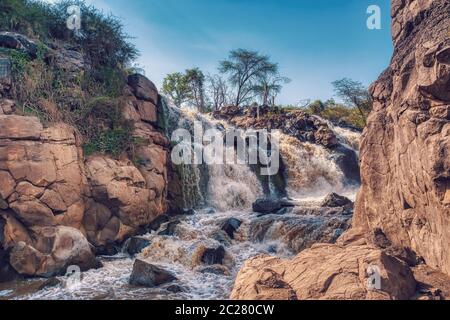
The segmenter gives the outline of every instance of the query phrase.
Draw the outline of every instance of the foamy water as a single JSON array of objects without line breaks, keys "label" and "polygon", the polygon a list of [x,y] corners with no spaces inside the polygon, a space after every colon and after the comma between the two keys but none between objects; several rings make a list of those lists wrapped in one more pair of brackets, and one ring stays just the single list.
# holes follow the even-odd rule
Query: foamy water
[{"label": "foamy water", "polygon": [[[20,299],[46,299],[59,300],[82,299],[212,299],[227,299],[231,291],[235,277],[240,268],[245,260],[262,253],[273,253],[273,243],[254,243],[248,240],[247,232],[252,215],[247,212],[232,211],[212,214],[204,209],[193,216],[184,217],[174,236],[159,236],[154,233],[144,236],[153,243],[141,253],[137,258],[156,264],[174,273],[179,280],[177,284],[184,288],[186,292],[172,293],[162,288],[142,288],[130,286],[128,282],[132,269],[134,259],[130,258],[111,257],[103,260],[103,268],[88,271],[83,273],[82,280],[76,288],[68,289],[61,286],[46,289],[30,295],[20,297]],[[221,243],[211,238],[210,234],[215,231],[220,230],[220,222],[231,217],[238,218],[244,222],[236,235],[230,246],[226,247],[226,254],[223,265],[229,270],[230,275],[219,275],[199,272],[204,267],[200,262],[196,254],[201,246],[218,247]],[[285,256],[290,255],[284,249],[280,249],[279,256]]]}]

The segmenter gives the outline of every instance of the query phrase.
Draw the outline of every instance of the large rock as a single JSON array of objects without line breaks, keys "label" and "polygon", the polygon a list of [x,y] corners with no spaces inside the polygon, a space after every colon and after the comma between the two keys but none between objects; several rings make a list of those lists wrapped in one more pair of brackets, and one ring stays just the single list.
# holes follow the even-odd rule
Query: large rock
[{"label": "large rock", "polygon": [[81,151],[76,141],[75,132],[72,127],[62,124],[57,124],[45,129],[36,117],[0,116],[0,177],[2,177],[0,184],[0,194],[22,223],[28,227],[63,225],[80,228],[84,210],[84,196],[89,194],[86,178],[83,171]]},{"label": "large rock", "polygon": [[123,223],[132,227],[137,227],[148,224],[160,214],[161,210],[154,201],[156,198],[156,190],[148,189],[146,185],[146,181],[141,173],[135,166],[128,162],[123,162],[111,159],[101,156],[95,156],[89,158],[86,162],[87,175],[92,189],[92,196],[97,202],[101,203],[115,213]]},{"label": "large rock", "polygon": [[89,64],[87,62],[85,56],[81,52],[64,48],[57,48],[57,50],[50,50],[47,54],[45,58],[46,62],[51,65],[59,69],[69,75],[74,77],[83,73],[90,68]]},{"label": "large rock", "polygon": [[[16,106],[14,101],[7,99],[1,99],[0,102],[0,115],[10,115],[14,113],[16,109]],[[1,91],[1,87],[0,89]]]},{"label": "large rock", "polygon": [[242,221],[238,219],[234,218],[230,218],[228,219],[222,223],[221,228],[232,240],[234,237],[234,235],[240,227],[242,223]]},{"label": "large rock", "polygon": [[291,111],[263,106],[259,107],[259,119],[257,116],[257,107],[248,108],[245,112],[240,108],[233,106],[228,106],[214,112],[213,117],[226,120],[236,127],[247,129],[254,129],[281,130],[284,134],[292,136],[303,142],[308,142],[320,144],[328,148],[333,148],[339,145],[337,137],[326,121],[316,116],[311,116],[300,110]]},{"label": "large rock", "polygon": [[352,149],[343,145],[339,145],[332,148],[332,152],[331,157],[337,165],[341,170],[344,175],[346,184],[360,185],[361,181],[359,162],[358,154]]},{"label": "large rock", "polygon": [[35,117],[28,117],[9,115],[0,115],[0,139],[24,139],[35,140],[39,139],[43,131],[43,127],[39,119]]},{"label": "large rock", "polygon": [[146,262],[138,259],[134,263],[132,273],[130,277],[129,283],[133,285],[140,286],[150,287],[150,288],[154,287],[177,280],[177,279],[172,273],[167,271],[160,267]]},{"label": "large rock", "polygon": [[393,244],[409,247],[422,257],[429,266],[450,274],[450,188],[450,58],[449,24],[450,18],[450,2],[446,0],[423,1],[401,0],[393,0],[392,5],[392,28],[395,50],[391,65],[372,86],[370,90],[374,100],[374,109],[370,116],[361,141],[361,159],[362,187],[357,200],[354,225],[367,230],[377,228],[381,229]]},{"label": "large rock", "polygon": [[144,249],[150,245],[151,243],[150,241],[144,238],[140,237],[132,237],[126,241],[124,245],[124,251],[133,256],[134,255],[138,254]]},{"label": "large rock", "polygon": [[283,200],[271,198],[266,198],[264,199],[258,199],[253,203],[252,208],[254,212],[262,214],[283,214],[287,211],[281,209],[292,207],[294,207],[294,204],[286,200]]},{"label": "large rock", "polygon": [[20,34],[12,32],[0,32],[0,47],[12,49],[21,50],[33,58],[37,58],[38,48],[35,42]]},{"label": "large rock", "polygon": [[310,247],[316,243],[333,243],[351,226],[351,215],[344,215],[340,214],[313,216],[308,214],[304,216],[290,214],[281,216],[277,215],[272,215],[260,217],[252,220],[250,226],[248,233],[250,239],[255,242],[270,243],[277,243],[279,247],[280,251],[287,249],[296,254]]},{"label": "large rock", "polygon": [[327,195],[323,201],[322,203],[322,207],[328,207],[332,208],[339,207],[343,207],[352,206],[353,202],[349,199],[343,196],[341,196],[335,193],[330,193],[332,194]]},{"label": "large rock", "polygon": [[87,270],[94,267],[98,267],[99,264],[92,252],[89,243],[80,231],[73,228],[60,226],[56,227],[33,228],[34,234],[37,240],[32,244],[28,244],[24,242],[19,242],[12,247],[10,255],[10,263],[17,272],[23,275],[30,276],[39,276],[48,277],[63,274],[66,268],[72,265],[77,265],[82,270]]},{"label": "large rock", "polygon": [[154,106],[158,105],[158,94],[157,89],[153,82],[152,82],[144,76],[139,74],[133,74],[128,77],[128,83],[132,89],[135,96],[139,99],[151,102]]},{"label": "large rock", "polygon": [[[279,258],[267,256],[259,256],[247,261],[238,274],[231,297],[232,299],[249,300],[297,299],[302,300],[361,300],[410,299],[416,293],[416,282],[410,269],[404,262],[372,246],[364,244],[348,246],[321,244],[304,251],[291,260],[284,260]],[[379,272],[382,286],[377,289],[368,285],[369,281],[373,275],[372,270]]]}]

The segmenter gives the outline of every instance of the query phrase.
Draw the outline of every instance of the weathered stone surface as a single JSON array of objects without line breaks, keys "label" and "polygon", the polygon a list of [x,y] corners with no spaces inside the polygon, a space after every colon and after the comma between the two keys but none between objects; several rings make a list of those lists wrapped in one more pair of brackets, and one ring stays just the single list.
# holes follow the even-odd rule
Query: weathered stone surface
[{"label": "weathered stone surface", "polygon": [[35,42],[20,34],[12,32],[0,32],[0,47],[21,50],[28,54],[31,58],[36,58],[38,50],[38,48]]},{"label": "weathered stone surface", "polygon": [[159,104],[158,103],[158,94],[156,86],[148,79],[144,76],[139,74],[133,74],[128,77],[128,83],[132,89],[134,94],[138,99],[145,100],[151,102],[155,105]]},{"label": "weathered stone surface", "polygon": [[98,266],[97,262],[86,239],[80,231],[73,228],[60,226],[58,227],[32,228],[38,240],[33,245],[22,242],[15,244],[11,251],[10,262],[16,271],[23,275],[32,276],[41,276],[48,277],[61,274],[69,265],[76,265],[85,270]]},{"label": "weathered stone surface", "polygon": [[150,241],[144,238],[140,237],[130,237],[132,238],[128,239],[124,245],[124,251],[128,253],[130,255],[135,255],[139,253],[144,249],[150,245],[151,243]]},{"label": "weathered stone surface", "polygon": [[267,198],[265,199],[258,199],[253,203],[252,207],[253,211],[258,213],[265,214],[283,214],[287,212],[285,211],[281,211],[283,208],[294,207],[295,204],[288,201],[281,200],[277,199]]},{"label": "weathered stone surface", "polygon": [[89,158],[86,162],[86,169],[89,181],[91,185],[93,198],[98,202],[103,204],[115,212],[123,223],[132,227],[138,227],[148,224],[161,213],[154,202],[155,198],[155,192],[147,188],[145,179],[136,167],[129,163],[114,160],[99,156]]},{"label": "weathered stone surface", "polygon": [[155,123],[158,121],[157,114],[157,109],[155,105],[151,102],[145,101],[138,101],[137,104],[137,109],[138,113],[140,116],[141,120],[145,121],[146,122]]},{"label": "weathered stone surface", "polygon": [[348,184],[359,185],[361,182],[360,170],[359,163],[359,159],[357,153],[352,149],[344,145],[337,145],[332,148],[332,152],[331,156],[334,161],[341,170],[344,175],[345,179]]},{"label": "weathered stone surface", "polygon": [[1,100],[0,101],[0,115],[4,114],[5,115],[10,115],[14,113],[15,111],[15,102],[11,100],[7,99],[3,99]]},{"label": "weathered stone surface", "polygon": [[89,69],[89,65],[86,61],[84,55],[80,52],[68,49],[62,48],[57,48],[57,50],[50,50],[47,54],[45,58],[46,62],[56,67],[61,70],[74,76],[78,74],[83,73],[88,69]]},{"label": "weathered stone surface", "polygon": [[449,37],[450,3],[445,0],[424,1],[394,0],[392,9],[395,52],[390,66],[371,87],[371,93],[374,99],[374,110],[368,120],[368,124],[361,141],[361,159],[362,187],[357,200],[354,225],[368,230],[376,228],[380,228],[393,244],[410,248],[425,259],[427,265],[450,274],[450,181],[450,124],[449,120],[450,100],[450,65],[447,57],[450,47]]},{"label": "weathered stone surface", "polygon": [[322,207],[332,207],[330,208],[341,207],[352,206],[353,204],[351,200],[345,197],[339,195],[335,193],[328,194],[322,203]]},{"label": "weathered stone surface", "polygon": [[[73,256],[55,258],[57,247],[48,247],[43,251],[37,244],[59,238],[59,228],[66,227],[75,229],[92,244],[97,252],[102,252],[123,242],[126,238],[143,230],[157,217],[166,211],[168,139],[151,125],[157,122],[158,91],[151,81],[139,75],[130,76],[130,86],[126,87],[120,100],[124,102],[123,112],[126,119],[131,120],[134,129],[133,136],[137,141],[133,163],[123,154],[121,160],[113,160],[105,156],[84,159],[81,147],[83,140],[73,127],[60,122],[63,118],[58,106],[50,100],[42,99],[36,101],[36,107],[47,115],[48,121],[44,125],[38,118],[15,115],[15,102],[2,98],[9,96],[7,84],[3,78],[0,87],[0,214],[6,222],[0,244],[16,253],[7,259],[15,259],[15,265],[26,275],[45,275],[58,272]],[[68,76],[78,76],[90,68],[89,63],[83,55],[62,43],[51,43],[45,59],[48,64]],[[32,42],[20,35],[0,32],[0,46],[23,50],[32,55]],[[55,237],[48,237],[39,230],[54,230]],[[90,258],[83,254],[81,258]]]},{"label": "weathered stone surface", "polygon": [[0,171],[0,196],[1,198],[6,200],[14,191],[15,186],[15,182],[11,175],[6,171]]},{"label": "weathered stone surface", "polygon": [[177,280],[177,278],[171,273],[158,266],[150,264],[144,261],[138,259],[134,262],[132,274],[129,281],[131,285],[150,287],[154,287]]},{"label": "weathered stone surface", "polygon": [[216,248],[204,248],[204,250],[201,256],[201,261],[207,265],[211,265],[222,264],[226,253],[224,246],[220,246]]},{"label": "weathered stone surface", "polygon": [[250,108],[245,111],[239,109],[233,106],[228,106],[214,112],[213,117],[226,120],[237,127],[247,129],[251,128],[256,129],[279,130],[286,134],[294,137],[303,142],[317,143],[329,148],[337,147],[339,144],[336,136],[327,123],[319,117],[309,115],[300,110],[294,111],[288,111],[276,109],[266,106],[259,107],[261,116],[257,119],[257,107]]},{"label": "weathered stone surface", "polygon": [[240,227],[242,223],[242,221],[238,219],[234,218],[229,218],[231,219],[228,219],[221,224],[221,229],[226,232],[228,236],[232,239],[234,238],[234,235]]},{"label": "weathered stone surface", "polygon": [[[301,300],[317,299],[322,300],[361,300],[408,299],[416,293],[416,282],[409,267],[401,261],[373,247],[366,245],[342,246],[321,244],[304,251],[290,261],[268,256],[260,256],[247,261],[239,273],[231,297],[233,299],[286,299],[295,297]],[[381,278],[381,290],[373,290],[368,287],[369,271],[371,266],[375,266],[379,269]]]},{"label": "weathered stone surface", "polygon": [[34,117],[27,117],[8,115],[0,115],[0,139],[32,139],[36,140],[40,138],[40,135],[43,129],[42,125],[38,118]]},{"label": "weathered stone surface", "polygon": [[262,216],[251,221],[248,233],[251,240],[255,242],[276,243],[296,254],[308,248],[317,243],[334,243],[351,226],[351,215],[344,215],[338,214],[314,216],[308,215],[302,216],[291,214],[280,216],[276,215]]}]

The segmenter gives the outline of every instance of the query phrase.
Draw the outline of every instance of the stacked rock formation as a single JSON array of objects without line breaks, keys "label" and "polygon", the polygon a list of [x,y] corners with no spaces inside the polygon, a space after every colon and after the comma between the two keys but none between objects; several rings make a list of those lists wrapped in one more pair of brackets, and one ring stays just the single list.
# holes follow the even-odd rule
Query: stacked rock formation
[{"label": "stacked rock formation", "polygon": [[[73,127],[56,121],[44,125],[37,117],[17,115],[14,101],[0,98],[0,257],[0,281],[4,280],[1,269],[28,276],[52,276],[64,272],[67,266],[74,265],[87,269],[98,265],[94,253],[115,244],[136,233],[166,211],[167,173],[167,152],[169,143],[166,137],[155,128],[159,95],[153,83],[142,75],[135,74],[128,78],[128,84],[121,99],[124,118],[132,122],[134,129],[133,136],[140,141],[133,152],[140,161],[133,161],[123,154],[119,160],[100,154],[84,158],[81,138]],[[1,97],[8,97],[7,89],[3,86]],[[76,56],[71,54],[71,65],[85,65],[78,63],[72,63]]]}]

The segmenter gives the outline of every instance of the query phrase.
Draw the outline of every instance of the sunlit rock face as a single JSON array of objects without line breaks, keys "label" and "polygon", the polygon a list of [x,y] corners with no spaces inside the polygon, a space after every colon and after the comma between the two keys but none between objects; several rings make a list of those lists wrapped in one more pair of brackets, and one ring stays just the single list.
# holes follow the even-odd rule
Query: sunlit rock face
[{"label": "sunlit rock face", "polygon": [[158,95],[149,79],[136,75],[125,89],[122,97],[124,117],[133,123],[133,136],[141,142],[135,147],[134,155],[139,162],[124,154],[117,160],[105,155],[84,156],[81,146],[83,140],[72,126],[60,122],[44,123],[36,117],[15,114],[15,101],[0,98],[0,216],[3,225],[0,231],[0,250],[9,267],[13,267],[19,274],[29,276],[52,276],[64,272],[67,265],[76,264],[85,269],[98,266],[93,252],[118,243],[141,230],[166,211],[168,139],[153,126],[157,120],[156,109]]},{"label": "sunlit rock face", "polygon": [[354,225],[367,229],[381,228],[387,236],[394,244],[409,247],[423,257],[428,265],[450,274],[450,170],[450,2],[445,0],[424,1],[396,0],[392,3],[392,24],[395,52],[390,66],[371,87],[371,93],[375,101],[374,110],[371,115],[361,141],[361,159],[362,187],[357,201]]}]

